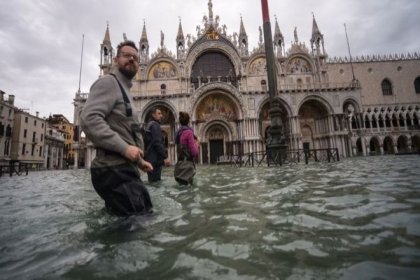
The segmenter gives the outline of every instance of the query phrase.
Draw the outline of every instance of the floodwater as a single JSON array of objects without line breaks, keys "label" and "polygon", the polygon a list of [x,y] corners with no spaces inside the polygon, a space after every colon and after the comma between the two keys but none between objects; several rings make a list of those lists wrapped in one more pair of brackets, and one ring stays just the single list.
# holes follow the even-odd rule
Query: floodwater
[{"label": "floodwater", "polygon": [[385,156],[345,159],[337,163],[318,163],[273,167],[237,168],[226,166],[199,166],[194,186],[179,187],[172,176],[173,168],[164,169],[163,182],[153,185],[147,185],[154,203],[154,215],[123,218],[112,217],[104,211],[103,203],[93,190],[88,170],[30,172],[28,176],[0,177],[0,279],[289,279],[420,279],[420,156],[406,156]]}]

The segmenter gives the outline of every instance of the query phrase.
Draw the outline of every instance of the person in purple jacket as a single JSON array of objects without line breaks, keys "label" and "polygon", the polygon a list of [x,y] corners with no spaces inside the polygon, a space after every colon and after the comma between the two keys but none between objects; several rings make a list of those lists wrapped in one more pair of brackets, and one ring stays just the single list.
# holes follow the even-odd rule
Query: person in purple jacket
[{"label": "person in purple jacket", "polygon": [[[178,161],[184,160],[184,157],[186,157],[186,160],[193,162],[196,157],[198,156],[200,141],[198,137],[194,135],[193,129],[188,125],[190,120],[190,115],[186,112],[182,112],[182,110],[179,114],[179,121],[181,125],[176,134],[175,143],[177,146],[178,157]],[[186,183],[191,183],[192,179],[191,177],[191,181]],[[185,183],[184,181],[179,183]],[[195,165],[194,170],[195,172]]]}]

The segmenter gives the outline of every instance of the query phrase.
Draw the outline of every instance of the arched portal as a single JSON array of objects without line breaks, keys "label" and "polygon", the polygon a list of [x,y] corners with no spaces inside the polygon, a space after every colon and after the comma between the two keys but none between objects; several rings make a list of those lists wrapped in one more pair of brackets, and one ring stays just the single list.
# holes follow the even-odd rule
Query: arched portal
[{"label": "arched portal", "polygon": [[378,139],[374,137],[370,140],[369,145],[370,155],[380,155],[380,144]]},{"label": "arched portal", "polygon": [[226,143],[229,142],[229,133],[226,127],[216,123],[216,124],[211,125],[208,129],[206,133],[206,138],[208,141],[208,156],[210,164],[214,164],[223,156],[227,154],[227,149],[230,148],[226,146]]},{"label": "arched portal", "polygon": [[395,153],[394,148],[394,144],[392,138],[388,136],[389,137],[385,137],[383,144],[384,154],[393,154]]},{"label": "arched portal", "polygon": [[420,154],[420,136],[416,135],[414,135],[411,139],[412,144],[412,148],[411,148],[413,152],[416,152]]},{"label": "arched portal", "polygon": [[216,163],[219,157],[242,153],[242,146],[241,139],[238,138],[238,134],[236,129],[239,117],[241,113],[237,100],[232,96],[227,93],[219,91],[206,93],[196,105],[194,115],[194,124],[201,139],[201,154],[203,163]]},{"label": "arched portal", "polygon": [[303,103],[300,108],[298,113],[299,119],[300,128],[302,140],[302,148],[310,147],[311,149],[330,148],[329,139],[316,136],[317,135],[325,135],[331,132],[330,123],[328,117],[328,109],[325,104],[318,100],[311,99]]},{"label": "arched portal", "polygon": [[408,143],[408,138],[402,135],[398,138],[397,143],[397,148],[399,153],[404,153],[409,152]]},{"label": "arched portal", "polygon": [[363,149],[362,142],[361,138],[358,138],[356,142],[357,155],[363,155]]},{"label": "arched portal", "polygon": [[305,125],[305,126],[301,128],[302,140],[303,145],[303,149],[307,150],[312,149],[314,149],[313,133],[311,128],[309,125]]}]

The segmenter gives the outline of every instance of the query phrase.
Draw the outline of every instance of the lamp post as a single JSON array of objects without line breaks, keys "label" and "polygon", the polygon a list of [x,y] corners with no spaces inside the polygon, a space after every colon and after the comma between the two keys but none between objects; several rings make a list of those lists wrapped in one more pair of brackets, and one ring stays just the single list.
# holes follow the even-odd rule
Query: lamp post
[{"label": "lamp post", "polygon": [[267,73],[270,102],[269,116],[271,121],[271,126],[268,132],[267,143],[267,152],[271,155],[272,159],[279,161],[279,163],[286,158],[287,144],[284,134],[283,124],[281,118],[282,111],[280,107],[280,102],[278,98],[276,98],[277,92],[277,77],[275,61],[274,57],[272,37],[270,20],[269,19],[268,5],[267,0],[261,0],[262,8],[263,24],[265,48]]}]

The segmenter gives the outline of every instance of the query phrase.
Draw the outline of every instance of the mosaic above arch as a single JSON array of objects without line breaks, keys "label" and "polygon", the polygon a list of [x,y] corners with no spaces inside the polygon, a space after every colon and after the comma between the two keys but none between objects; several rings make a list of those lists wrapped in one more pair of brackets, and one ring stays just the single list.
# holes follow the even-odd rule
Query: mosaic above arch
[{"label": "mosaic above arch", "polygon": [[192,112],[197,112],[198,107],[201,102],[201,98],[205,95],[210,93],[210,94],[223,92],[226,95],[230,97],[235,104],[238,104],[238,108],[237,115],[238,119],[242,119],[244,116],[248,115],[248,110],[243,101],[242,97],[239,92],[238,89],[231,85],[226,83],[216,82],[212,82],[214,83],[209,83],[199,88],[192,96],[189,101],[186,105],[187,107],[187,111]]},{"label": "mosaic above arch", "polygon": [[207,96],[202,99],[197,107],[196,114],[196,122],[205,122],[210,120],[219,118],[224,119],[230,121],[235,121],[238,119],[238,115],[237,108],[235,104],[232,99],[225,95],[220,93],[216,93]]},{"label": "mosaic above arch", "polygon": [[256,75],[260,74],[264,74],[267,72],[266,65],[266,61],[265,57],[259,57],[255,59],[254,59],[250,65],[249,68],[249,74],[256,74]]},{"label": "mosaic above arch", "polygon": [[162,79],[173,78],[177,77],[177,73],[176,68],[173,64],[165,61],[161,61],[153,65],[149,71],[148,78],[149,80],[154,79]]},{"label": "mosaic above arch", "polygon": [[295,74],[304,73],[308,73],[312,72],[310,64],[306,59],[299,57],[295,57],[288,62],[286,70],[289,73]]}]

